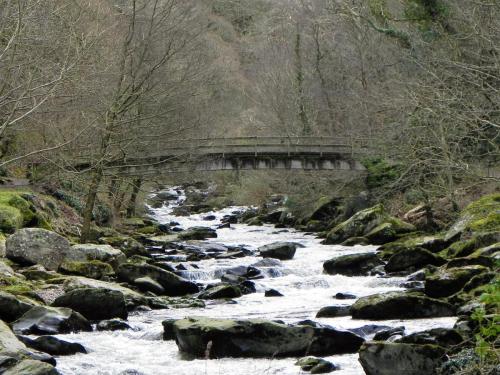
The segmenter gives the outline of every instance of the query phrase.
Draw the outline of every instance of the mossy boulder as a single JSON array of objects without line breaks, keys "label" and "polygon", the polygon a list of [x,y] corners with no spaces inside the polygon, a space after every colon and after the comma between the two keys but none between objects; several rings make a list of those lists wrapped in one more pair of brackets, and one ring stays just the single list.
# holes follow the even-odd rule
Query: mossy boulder
[{"label": "mossy boulder", "polygon": [[38,228],[24,228],[17,231],[6,240],[6,256],[10,259],[23,265],[28,265],[39,264],[50,270],[57,270],[64,259],[70,248],[69,241],[65,238],[54,232]]},{"label": "mossy boulder", "polygon": [[366,374],[367,375],[437,375],[437,369],[446,359],[445,350],[439,346],[435,345],[419,345],[398,343],[378,342],[367,342],[361,348],[359,352],[359,360]]},{"label": "mossy boulder", "polygon": [[109,245],[89,244],[80,244],[76,245],[72,245],[65,257],[65,261],[79,262],[98,261],[107,263],[115,269],[121,264],[126,261],[126,255],[120,250],[116,249]]},{"label": "mossy boulder", "polygon": [[500,231],[495,232],[479,233],[473,234],[469,239],[463,240],[458,241],[452,244],[446,249],[442,252],[445,256],[449,258],[458,257],[458,258],[465,257],[472,254],[472,253],[481,248],[489,246],[494,244],[500,242]]},{"label": "mossy boulder", "polygon": [[25,359],[19,362],[5,371],[3,375],[39,375],[60,375],[60,373],[53,365],[43,362],[37,360]]},{"label": "mossy boulder", "polygon": [[128,315],[125,298],[122,292],[103,288],[79,288],[68,292],[56,299],[52,305],[56,307],[64,307],[69,308],[81,314],[86,318],[90,320],[100,320],[118,318],[123,319],[127,319]]},{"label": "mossy boulder", "polygon": [[22,197],[23,192],[9,191],[0,191],[0,231],[6,233],[12,233],[17,229],[21,228],[28,225],[35,225],[38,223],[36,209],[32,204]]},{"label": "mossy boulder", "polygon": [[497,194],[486,195],[468,205],[462,212],[459,218],[448,231],[445,238],[450,239],[455,238],[455,239],[467,237],[470,233],[491,232],[500,232],[500,193],[495,193]]},{"label": "mossy boulder", "polygon": [[475,276],[488,271],[486,267],[476,265],[472,266],[468,266],[456,268],[440,268],[434,273],[426,277],[425,286],[425,294],[431,297],[436,298],[448,297],[460,291],[471,278]]},{"label": "mossy boulder", "polygon": [[9,293],[4,292],[0,291],[0,319],[8,323],[16,320],[33,307],[33,304],[28,303],[17,297]]},{"label": "mossy boulder", "polygon": [[103,237],[99,239],[99,243],[106,244],[119,249],[127,256],[125,257],[130,257],[135,255],[148,256],[149,254],[143,245],[135,239],[131,237],[125,236],[114,236],[110,237]]},{"label": "mossy boulder", "polygon": [[98,260],[92,260],[87,262],[67,261],[63,262],[60,267],[60,271],[67,274],[87,277],[95,279],[103,279],[114,275],[115,273],[113,269],[110,264],[102,262]]},{"label": "mossy boulder", "polygon": [[339,244],[352,237],[365,237],[370,234],[371,236],[378,244],[385,243],[392,240],[398,235],[415,231],[415,227],[413,225],[406,223],[401,220],[391,216],[385,211],[384,206],[380,204],[375,206],[358,212],[350,218],[334,227],[327,235],[326,239],[322,242],[325,244]]},{"label": "mossy boulder", "polygon": [[314,355],[328,355],[346,353],[355,353],[364,341],[362,338],[351,332],[338,330],[330,327],[314,327],[303,325],[291,325],[270,321],[257,319],[243,320],[215,319],[209,318],[194,317],[173,322],[173,327],[165,326],[170,330],[169,335],[174,335],[178,346],[180,350],[198,357],[205,357],[207,353],[207,344],[211,343],[208,356],[212,358],[233,357],[277,357],[300,356],[306,353]]},{"label": "mossy boulder", "polygon": [[421,293],[413,292],[389,292],[363,297],[357,300],[351,307],[351,314],[354,319],[371,319],[376,320],[399,319],[415,319],[433,317],[438,317],[453,316],[455,312],[453,306],[448,303],[435,299],[429,297]]},{"label": "mossy boulder", "polygon": [[383,263],[375,253],[362,253],[360,254],[353,254],[337,257],[324,262],[323,267],[325,273],[332,275],[339,274],[349,276],[363,276],[368,275],[373,268],[383,264]]},{"label": "mossy boulder", "polygon": [[396,253],[389,258],[388,262],[385,266],[385,270],[388,272],[409,271],[422,268],[427,265],[442,266],[446,261],[444,258],[440,257],[425,249],[417,247],[412,249],[406,249]]}]

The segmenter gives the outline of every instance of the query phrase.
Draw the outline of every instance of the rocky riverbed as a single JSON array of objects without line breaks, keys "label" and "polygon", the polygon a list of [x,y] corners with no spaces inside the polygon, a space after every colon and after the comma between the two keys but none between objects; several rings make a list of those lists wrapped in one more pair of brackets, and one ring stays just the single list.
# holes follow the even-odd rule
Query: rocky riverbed
[{"label": "rocky riverbed", "polygon": [[[43,242],[56,234],[17,231],[7,242],[7,256],[19,262],[30,260],[36,266],[11,269],[13,274],[23,273],[26,280],[46,280],[42,292],[48,305],[1,291],[2,302],[8,301],[10,308],[0,307],[1,316],[24,343],[12,348],[15,339],[5,326],[0,339],[0,368],[11,368],[5,373],[52,374],[55,370],[64,375],[187,374],[286,374],[334,372],[340,374],[433,374],[464,341],[471,329],[466,312],[458,308],[468,303],[463,294],[470,279],[482,277],[477,286],[488,283],[494,264],[486,261],[499,252],[494,246],[495,234],[483,235],[481,244],[470,245],[469,255],[460,245],[461,256],[451,260],[425,245],[411,249],[400,242],[378,245],[345,245],[337,242],[362,237],[381,240],[391,226],[390,236],[399,231],[408,233],[410,225],[391,218],[380,207],[360,212],[328,234],[326,240],[292,228],[277,228],[273,224],[250,225],[237,222],[247,208],[231,207],[216,211],[176,216],[185,198],[181,190],[171,189],[160,193],[164,202],[151,209],[150,214],[163,233],[150,233],[141,240],[148,245],[140,251],[121,241],[123,251],[108,245],[72,245],[69,255],[52,257]],[[27,235],[32,243],[41,244],[36,255],[47,250],[46,256],[31,259],[34,255],[23,247]],[[64,248],[69,246],[62,237],[53,237],[51,244]],[[58,365],[33,372],[37,361]],[[425,242],[447,248],[449,244],[435,239]],[[14,367],[7,359],[13,357],[19,363]],[[296,361],[309,354],[317,357]]]}]

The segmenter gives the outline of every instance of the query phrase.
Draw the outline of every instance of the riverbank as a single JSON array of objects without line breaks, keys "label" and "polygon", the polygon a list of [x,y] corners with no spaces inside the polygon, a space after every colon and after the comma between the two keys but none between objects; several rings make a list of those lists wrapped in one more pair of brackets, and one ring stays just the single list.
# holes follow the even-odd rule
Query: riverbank
[{"label": "riverbank", "polygon": [[[390,356],[410,358],[398,370],[414,371],[424,365],[434,371],[445,363],[445,354],[454,355],[473,346],[478,321],[470,316],[487,284],[494,285],[497,268],[499,195],[486,197],[468,208],[450,230],[433,236],[418,234],[411,225],[391,216],[380,206],[364,209],[327,230],[327,222],[337,218],[323,215],[321,238],[285,226],[278,200],[264,219],[256,211],[234,206],[217,212],[191,213],[208,209],[200,200],[198,207],[185,200],[184,190],[174,189],[156,194],[150,217],[124,221],[119,231],[95,227],[95,244],[72,245],[64,238],[42,229],[18,229],[7,239],[6,260],[2,260],[2,297],[10,309],[0,309],[1,318],[19,335],[55,335],[56,339],[81,343],[88,353],[65,357],[53,351],[51,357],[19,345],[7,327],[2,329],[2,353],[13,359],[6,362],[12,373],[23,366],[35,366],[25,358],[41,359],[49,363],[41,374],[53,373],[54,356],[61,374],[136,374],[189,373],[264,373],[297,374],[296,357],[316,353],[336,366],[323,365],[323,369],[339,367],[340,374],[362,374],[359,358],[366,373],[392,374]],[[498,314],[498,305],[487,303],[482,306],[487,315]],[[233,336],[238,322],[245,322],[247,335]],[[254,333],[256,323],[261,331],[272,330],[271,341]],[[261,248],[276,242],[287,242],[287,250]],[[210,320],[184,321],[184,317],[224,318],[224,323]],[[308,346],[285,350],[286,342],[303,342]],[[271,349],[266,353],[242,349],[260,345]],[[223,358],[215,361],[184,360],[201,356]],[[261,224],[277,216],[281,212],[277,224]],[[185,329],[189,329],[196,340],[186,340]],[[271,325],[262,327],[253,318],[263,319]],[[309,347],[313,341],[321,342],[316,352]],[[47,324],[47,317],[55,315],[57,324]],[[38,344],[37,350],[52,350]],[[347,355],[339,347],[349,347]],[[35,257],[41,251],[45,252],[42,258]],[[478,358],[469,355],[471,364]],[[331,342],[325,337],[338,337]],[[376,336],[376,344],[368,342]]]}]

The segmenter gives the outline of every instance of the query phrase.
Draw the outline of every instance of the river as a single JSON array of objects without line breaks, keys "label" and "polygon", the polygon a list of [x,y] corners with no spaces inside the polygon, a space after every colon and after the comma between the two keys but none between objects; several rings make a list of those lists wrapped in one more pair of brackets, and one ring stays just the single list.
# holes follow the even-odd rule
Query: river
[{"label": "river", "polygon": [[[161,340],[162,329],[161,320],[172,318],[183,318],[187,316],[205,316],[217,318],[254,318],[277,319],[287,322],[295,322],[306,319],[310,319],[339,328],[347,329],[375,323],[362,320],[354,320],[349,317],[329,318],[314,318],[319,309],[329,305],[352,304],[355,300],[337,300],[333,297],[339,292],[351,293],[359,297],[381,292],[399,290],[404,278],[331,276],[322,273],[323,261],[342,255],[376,250],[376,246],[360,246],[348,247],[336,245],[321,245],[320,240],[310,235],[290,229],[277,229],[270,225],[252,226],[232,223],[231,228],[217,230],[218,237],[207,241],[228,245],[244,245],[249,249],[255,249],[260,246],[278,241],[291,241],[301,244],[292,260],[282,262],[279,272],[274,272],[263,279],[256,280],[257,293],[245,295],[237,299],[235,303],[208,302],[206,308],[173,309],[137,312],[130,314],[129,323],[134,329],[126,331],[82,333],[58,336],[63,339],[81,343],[90,353],[57,358],[59,371],[64,375],[244,375],[276,374],[295,375],[304,373],[295,364],[296,358],[274,359],[243,359],[195,360],[187,358],[180,354],[174,341]],[[263,258],[253,256],[235,259],[210,259],[197,262],[199,269],[188,267],[182,276],[203,284],[220,282],[221,270],[242,265],[248,266]],[[211,213],[186,217],[173,217],[169,206],[154,210],[153,217],[165,224],[175,219],[184,229],[193,226],[218,226],[221,217],[237,209],[233,207]],[[405,326],[407,333],[438,327],[452,328],[456,318],[434,318],[430,319],[377,321],[376,324],[392,326]],[[333,373],[340,375],[364,375],[356,354],[330,356],[325,358],[340,366],[340,370]],[[285,297],[265,297],[263,291],[270,288],[278,290]],[[202,220],[209,214],[215,215],[218,220],[210,221]]]}]

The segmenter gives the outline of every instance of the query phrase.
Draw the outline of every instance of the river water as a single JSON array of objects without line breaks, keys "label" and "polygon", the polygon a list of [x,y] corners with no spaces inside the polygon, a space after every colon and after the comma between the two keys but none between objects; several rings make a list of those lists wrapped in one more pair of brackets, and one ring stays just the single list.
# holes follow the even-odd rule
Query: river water
[{"label": "river water", "polygon": [[[320,308],[330,305],[352,304],[355,300],[337,300],[333,297],[339,292],[351,293],[359,297],[381,292],[400,290],[401,278],[331,276],[322,273],[323,261],[342,255],[376,250],[376,246],[361,246],[347,247],[336,245],[321,245],[319,239],[298,231],[278,229],[268,225],[262,227],[233,224],[230,228],[217,230],[218,237],[208,241],[228,245],[244,245],[250,249],[278,241],[292,241],[301,244],[292,260],[282,262],[279,273],[275,273],[263,279],[256,280],[257,293],[242,296],[233,303],[209,302],[205,308],[173,309],[132,313],[128,318],[133,330],[126,331],[82,333],[58,336],[63,339],[81,343],[90,353],[57,358],[59,371],[64,375],[235,375],[249,375],[272,374],[295,375],[304,373],[295,364],[296,358],[274,359],[238,359],[202,360],[185,358],[180,354],[174,341],[162,341],[162,320],[172,318],[183,318],[189,316],[205,316],[217,318],[254,318],[279,319],[288,322],[310,319],[336,327],[346,329],[360,327],[374,322],[353,319],[349,317],[327,318],[314,318]],[[191,268],[184,272],[184,277],[206,284],[220,282],[221,270],[242,265],[247,266],[259,261],[260,257],[249,256],[244,258],[219,260],[211,259],[197,262],[199,269]],[[175,219],[184,229],[193,226],[217,226],[222,216],[238,208],[229,208],[213,213],[218,219],[214,221],[203,221],[207,214],[184,217],[173,217],[169,207],[153,210],[156,219],[165,224]],[[431,319],[377,321],[376,324],[392,326],[405,326],[407,333],[438,327],[452,328],[456,318],[435,318]],[[340,375],[360,375],[365,374],[358,362],[358,354],[324,357],[340,366],[340,370],[333,373]],[[271,288],[280,291],[285,297],[264,297],[264,290]]]}]

